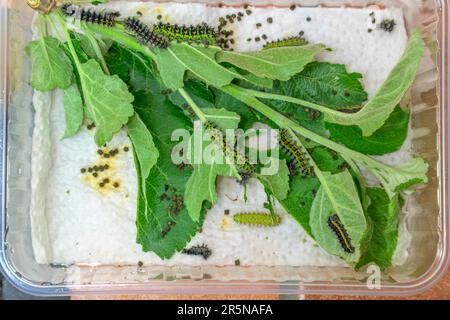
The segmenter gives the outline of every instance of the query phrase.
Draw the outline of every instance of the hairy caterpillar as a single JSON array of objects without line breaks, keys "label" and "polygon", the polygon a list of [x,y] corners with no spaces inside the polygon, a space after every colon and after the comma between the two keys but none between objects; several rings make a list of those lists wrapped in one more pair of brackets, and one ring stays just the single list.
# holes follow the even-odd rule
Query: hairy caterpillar
[{"label": "hairy caterpillar", "polygon": [[183,249],[182,252],[182,253],[190,255],[199,255],[203,257],[206,260],[210,257],[212,253],[208,246],[204,244],[200,245],[197,245],[187,249]]},{"label": "hairy caterpillar", "polygon": [[174,24],[168,24],[160,23],[154,26],[153,32],[157,33],[166,37],[171,41],[183,42],[201,44],[208,45],[212,45],[216,44],[217,33],[215,29],[211,27],[204,23],[199,25],[193,26],[181,26]]},{"label": "hairy caterpillar", "polygon": [[120,16],[120,13],[116,11],[110,12],[96,12],[91,9],[81,8],[77,6],[70,4],[63,4],[61,7],[62,11],[66,16],[70,16],[76,19],[84,22],[89,23],[97,24],[110,27],[114,26],[116,23],[116,18]]},{"label": "hairy caterpillar", "polygon": [[221,131],[214,124],[210,122],[205,122],[204,127],[207,132],[211,137],[212,140],[219,145],[223,152],[225,157],[232,160],[238,170],[243,182],[249,179],[256,170],[256,165],[251,163],[249,159],[244,155],[237,151],[233,146],[228,146],[226,139],[223,135]]},{"label": "hairy caterpillar", "polygon": [[124,23],[124,26],[126,30],[134,34],[134,35],[138,40],[141,44],[143,44],[154,47],[163,48],[167,48],[169,45],[169,39],[163,35],[156,33],[151,31],[149,27],[137,19],[135,18],[127,18]]},{"label": "hairy caterpillar", "polygon": [[269,49],[281,47],[302,46],[306,45],[309,43],[304,38],[300,37],[296,36],[298,37],[291,37],[266,43],[263,47],[263,49]]},{"label": "hairy caterpillar", "polygon": [[350,237],[345,229],[338,216],[338,215],[334,214],[328,218],[328,225],[336,235],[344,251],[350,254],[355,252],[355,248],[352,246]]},{"label": "hairy caterpillar", "polygon": [[306,154],[306,150],[303,149],[303,147],[298,145],[295,141],[291,135],[285,128],[280,131],[279,143],[281,147],[289,157],[302,172],[303,174],[308,175],[313,175],[313,168],[309,162]]},{"label": "hairy caterpillar", "polygon": [[238,213],[233,216],[233,220],[239,224],[243,224],[255,226],[268,227],[273,227],[279,225],[281,222],[281,217],[275,214],[259,213]]}]

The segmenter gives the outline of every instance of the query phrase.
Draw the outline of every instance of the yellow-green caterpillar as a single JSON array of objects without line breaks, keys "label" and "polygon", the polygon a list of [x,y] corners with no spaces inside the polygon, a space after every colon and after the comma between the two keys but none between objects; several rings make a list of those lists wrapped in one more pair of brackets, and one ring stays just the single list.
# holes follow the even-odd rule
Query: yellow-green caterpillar
[{"label": "yellow-green caterpillar", "polygon": [[302,46],[306,45],[309,43],[304,38],[300,37],[296,36],[298,37],[291,37],[266,43],[263,47],[263,49],[269,49],[281,47]]},{"label": "yellow-green caterpillar", "polygon": [[194,26],[181,26],[174,24],[168,24],[160,23],[155,25],[152,31],[158,34],[162,35],[166,37],[171,41],[183,42],[200,44],[207,45],[215,45],[216,43],[217,33],[215,29],[209,26],[205,23]]},{"label": "yellow-green caterpillar", "polygon": [[281,222],[281,218],[278,214],[256,213],[238,213],[233,216],[233,220],[237,223],[242,224],[254,226],[269,227],[273,227],[279,225]]},{"label": "yellow-green caterpillar", "polygon": [[228,145],[226,139],[220,130],[211,122],[208,121],[204,123],[204,127],[207,132],[215,143],[217,143],[222,150],[226,158],[232,160],[243,180],[246,180],[252,176],[256,169],[256,165],[250,162],[250,160],[244,155],[237,151],[235,147]]},{"label": "yellow-green caterpillar", "polygon": [[354,253],[356,249],[352,246],[350,237],[349,236],[338,215],[334,214],[334,215],[330,216],[327,221],[328,225],[332,230],[335,234],[339,241],[344,251],[350,254]]},{"label": "yellow-green caterpillar", "polygon": [[280,131],[279,142],[281,147],[289,157],[302,172],[305,175],[313,175],[313,168],[309,162],[306,150],[303,149],[303,147],[297,144],[291,135],[285,128]]}]

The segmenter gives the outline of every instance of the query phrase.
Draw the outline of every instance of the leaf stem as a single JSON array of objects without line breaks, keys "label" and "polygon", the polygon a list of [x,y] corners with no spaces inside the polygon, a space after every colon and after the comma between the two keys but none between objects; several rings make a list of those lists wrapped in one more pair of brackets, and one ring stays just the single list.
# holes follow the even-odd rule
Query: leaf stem
[{"label": "leaf stem", "polygon": [[110,75],[110,73],[102,53],[98,44],[98,42],[93,35],[89,30],[85,30],[85,35],[89,41],[96,55],[100,62],[100,64],[105,74]]},{"label": "leaf stem", "polygon": [[52,16],[48,15],[46,17],[47,20],[50,24],[53,30],[58,37],[59,39],[63,39],[63,35],[60,32],[55,24],[54,20],[53,20]]},{"label": "leaf stem", "polygon": [[80,70],[81,64],[77,54],[72,42],[69,32],[66,26],[65,20],[59,15],[56,15],[57,18],[60,24],[67,41],[68,46],[75,63],[75,64],[78,70],[79,68]]},{"label": "leaf stem", "polygon": [[337,117],[351,117],[351,114],[346,114],[314,103],[301,99],[282,95],[263,92],[258,91],[250,89],[242,89],[247,93],[256,97],[266,99],[283,101],[292,103],[313,109],[322,112],[326,114],[330,114]]},{"label": "leaf stem", "polygon": [[365,155],[350,149],[313,132],[299,125],[295,122],[286,117],[260,101],[255,97],[248,94],[246,90],[238,86],[232,84],[219,88],[223,91],[238,99],[270,119],[281,128],[289,128],[298,134],[332,150],[347,155],[352,159],[356,159],[365,165],[374,168],[386,168],[389,167]]},{"label": "leaf stem", "polygon": [[203,123],[207,121],[206,116],[192,99],[189,95],[183,88],[179,88],[178,91],[186,101],[193,110],[198,117]]}]

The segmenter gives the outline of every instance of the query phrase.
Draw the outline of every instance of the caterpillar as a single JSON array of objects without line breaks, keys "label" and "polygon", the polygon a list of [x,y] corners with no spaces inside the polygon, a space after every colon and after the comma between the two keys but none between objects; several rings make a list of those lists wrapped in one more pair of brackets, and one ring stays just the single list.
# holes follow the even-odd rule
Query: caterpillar
[{"label": "caterpillar", "polygon": [[256,165],[250,162],[250,160],[244,155],[239,152],[235,148],[228,145],[226,139],[221,132],[212,122],[206,121],[204,127],[208,134],[210,134],[212,140],[219,145],[223,152],[225,157],[232,160],[238,170],[244,184],[252,175],[256,169]]},{"label": "caterpillar", "polygon": [[108,11],[102,12],[97,12],[90,9],[83,8],[70,4],[64,4],[60,7],[64,15],[69,16],[81,21],[89,23],[97,24],[110,27],[115,26],[116,22],[116,18],[120,17],[120,13],[116,11],[106,12]]},{"label": "caterpillar", "polygon": [[199,255],[203,257],[206,260],[210,257],[212,253],[208,246],[204,244],[200,245],[197,245],[187,249],[183,249],[182,252],[183,254],[192,255]]},{"label": "caterpillar", "polygon": [[149,27],[134,17],[132,18],[128,17],[124,22],[124,28],[135,36],[141,44],[144,44],[152,47],[165,48],[169,47],[169,39],[163,35],[151,31]]},{"label": "caterpillar", "polygon": [[263,49],[269,49],[281,47],[302,46],[306,45],[309,43],[304,38],[297,36],[295,37],[291,37],[266,43],[263,47]]},{"label": "caterpillar", "polygon": [[351,240],[340,219],[338,215],[334,214],[328,218],[328,226],[330,227],[337,237],[342,247],[345,252],[351,254],[355,252],[355,248],[351,245]]},{"label": "caterpillar", "polygon": [[215,45],[216,43],[217,33],[215,29],[211,27],[204,23],[194,26],[180,26],[176,24],[171,24],[167,23],[165,24],[161,22],[153,27],[153,32],[157,33],[166,37],[171,41],[183,42],[200,44],[207,45]]},{"label": "caterpillar", "polygon": [[280,146],[289,157],[294,163],[296,167],[300,169],[304,175],[313,175],[313,168],[309,161],[308,157],[306,154],[306,150],[301,146],[297,144],[291,135],[285,128],[280,131],[279,142]]},{"label": "caterpillar", "polygon": [[238,213],[233,216],[233,220],[237,223],[242,224],[254,226],[269,227],[273,227],[279,225],[281,222],[281,218],[278,214],[256,213]]}]

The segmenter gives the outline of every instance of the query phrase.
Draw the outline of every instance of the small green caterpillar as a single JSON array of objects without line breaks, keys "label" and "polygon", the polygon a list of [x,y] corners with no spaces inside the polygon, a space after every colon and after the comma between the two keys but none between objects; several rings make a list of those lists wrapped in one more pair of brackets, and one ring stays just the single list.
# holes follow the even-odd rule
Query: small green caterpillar
[{"label": "small green caterpillar", "polygon": [[351,254],[355,252],[355,248],[352,246],[350,237],[349,236],[338,215],[335,214],[329,217],[327,222],[329,227],[330,227],[337,237],[342,247],[345,252]]},{"label": "small green caterpillar", "polygon": [[221,131],[212,123],[208,121],[204,123],[204,127],[210,135],[212,140],[219,145],[223,152],[225,157],[232,160],[239,172],[244,182],[250,178],[256,169],[256,165],[251,163],[249,159],[244,155],[239,152],[235,148],[228,145],[226,139],[223,135]]},{"label": "small green caterpillar", "polygon": [[180,26],[176,24],[160,23],[155,25],[152,31],[155,33],[162,35],[166,37],[171,41],[183,42],[200,44],[207,45],[215,45],[216,43],[217,33],[215,29],[211,27],[204,23],[194,26]]},{"label": "small green caterpillar", "polygon": [[285,129],[280,130],[279,143],[282,148],[289,157],[302,172],[306,175],[313,175],[313,167],[309,162],[307,154],[303,147],[298,145],[293,138],[290,133]]},{"label": "small green caterpillar", "polygon": [[309,43],[304,38],[297,36],[295,37],[291,37],[266,43],[263,47],[263,49],[269,49],[282,47],[301,46],[307,45]]},{"label": "small green caterpillar", "polygon": [[233,216],[233,220],[237,223],[242,224],[254,226],[269,227],[273,227],[279,225],[281,222],[281,218],[278,214],[256,213],[238,213]]}]

